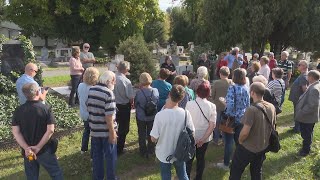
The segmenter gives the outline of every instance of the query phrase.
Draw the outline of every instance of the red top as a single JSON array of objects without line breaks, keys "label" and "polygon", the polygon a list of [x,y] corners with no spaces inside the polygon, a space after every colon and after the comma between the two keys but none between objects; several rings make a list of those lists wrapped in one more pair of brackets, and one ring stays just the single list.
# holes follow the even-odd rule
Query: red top
[{"label": "red top", "polygon": [[217,64],[216,69],[217,69],[216,74],[219,78],[219,71],[222,66],[228,66],[228,61],[224,60],[225,59],[220,59]]},{"label": "red top", "polygon": [[272,69],[277,67],[277,63],[276,59],[270,59],[269,64],[268,64],[271,71]]}]

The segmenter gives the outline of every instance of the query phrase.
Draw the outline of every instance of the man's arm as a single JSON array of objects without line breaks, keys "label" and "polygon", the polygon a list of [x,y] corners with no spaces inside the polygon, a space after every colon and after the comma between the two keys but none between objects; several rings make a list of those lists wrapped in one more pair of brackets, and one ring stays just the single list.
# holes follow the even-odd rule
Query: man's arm
[{"label": "man's arm", "polygon": [[14,136],[14,137],[19,145],[21,147],[26,151],[27,151],[29,147],[27,143],[25,141],[23,136],[22,135],[20,131],[20,127],[18,126],[12,126],[12,132]]},{"label": "man's arm", "polygon": [[110,115],[106,115],[105,118],[107,125],[106,123],[109,133],[109,143],[114,144],[118,143],[117,142],[117,136],[116,132],[114,128],[113,116],[111,113]]},{"label": "man's arm", "polygon": [[41,88],[41,92],[39,98],[41,101],[45,101],[47,93],[48,93],[48,90],[45,90],[45,88]]},{"label": "man's arm", "polygon": [[246,140],[249,134],[251,127],[245,124],[244,125],[240,133],[239,138],[239,144],[242,144],[244,140]]},{"label": "man's arm", "polygon": [[36,154],[38,153],[49,140],[53,134],[54,132],[54,124],[48,124],[47,127],[46,133],[44,134],[39,143],[35,146],[31,146],[31,148],[35,153]]}]

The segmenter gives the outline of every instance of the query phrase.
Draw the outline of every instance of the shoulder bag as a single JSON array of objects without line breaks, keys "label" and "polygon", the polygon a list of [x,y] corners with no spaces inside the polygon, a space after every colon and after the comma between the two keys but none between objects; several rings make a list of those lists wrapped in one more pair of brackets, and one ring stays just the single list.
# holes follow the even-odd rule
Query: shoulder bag
[{"label": "shoulder bag", "polygon": [[[228,116],[225,112],[225,111],[221,113],[221,121],[219,125],[219,130],[221,130],[223,132],[231,134],[234,134],[234,130],[235,118],[234,116]],[[235,86],[233,86],[234,96],[234,110],[232,111],[236,112],[236,95]]]},{"label": "shoulder bag", "polygon": [[204,114],[201,108],[196,100],[195,101],[203,115],[208,122],[209,124],[209,120],[208,119]]}]

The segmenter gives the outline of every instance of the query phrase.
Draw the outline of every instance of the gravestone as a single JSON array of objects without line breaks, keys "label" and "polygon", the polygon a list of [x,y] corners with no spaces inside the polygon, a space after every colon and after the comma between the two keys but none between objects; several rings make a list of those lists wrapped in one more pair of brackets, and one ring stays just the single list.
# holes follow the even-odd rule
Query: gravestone
[{"label": "gravestone", "polygon": [[24,52],[20,41],[15,40],[11,40],[2,45],[2,49],[1,66],[1,73],[6,76],[11,74],[10,73],[11,71],[18,72],[24,72]]},{"label": "gravestone", "polygon": [[47,61],[48,60],[49,52],[47,48],[46,47],[42,47],[41,50],[41,60],[43,61]]}]

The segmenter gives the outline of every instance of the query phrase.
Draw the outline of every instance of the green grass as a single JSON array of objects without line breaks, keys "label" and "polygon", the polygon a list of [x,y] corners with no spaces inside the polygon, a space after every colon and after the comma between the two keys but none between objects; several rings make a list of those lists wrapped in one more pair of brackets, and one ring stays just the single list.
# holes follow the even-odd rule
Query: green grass
[{"label": "green grass", "polygon": [[[314,141],[312,146],[313,152],[305,158],[301,158],[296,155],[301,146],[302,140],[300,135],[289,132],[289,126],[293,124],[292,120],[293,116],[292,104],[286,100],[283,108],[283,112],[278,119],[278,128],[280,135],[282,148],[279,153],[268,153],[263,166],[263,175],[264,179],[272,179],[276,180],[281,179],[285,180],[294,179],[320,179],[320,126],[316,125],[314,135]],[[137,128],[134,116],[131,121],[130,133],[128,134],[126,145],[127,153],[120,157],[117,164],[117,174],[122,179],[160,179],[159,163],[155,157],[147,159],[141,158],[138,154]],[[91,163],[89,153],[82,155],[80,154],[81,132],[76,132],[62,138],[59,143],[59,148],[57,154],[59,157],[59,162],[64,172],[65,179],[80,179],[89,180],[92,176]],[[16,149],[0,150],[0,179],[25,179],[23,168],[23,163],[22,159],[19,155],[19,149],[15,148]],[[228,179],[229,172],[218,169],[213,166],[214,163],[223,161],[223,147],[219,147],[209,144],[206,156],[206,167],[203,179]],[[45,170],[41,168],[40,175],[40,179],[50,179]],[[250,179],[250,175],[247,168],[241,179]],[[175,173],[173,168],[171,172]]]},{"label": "green grass", "polygon": [[61,75],[59,76],[47,77],[43,77],[44,82],[44,86],[53,87],[66,86],[70,80],[70,75]]}]

